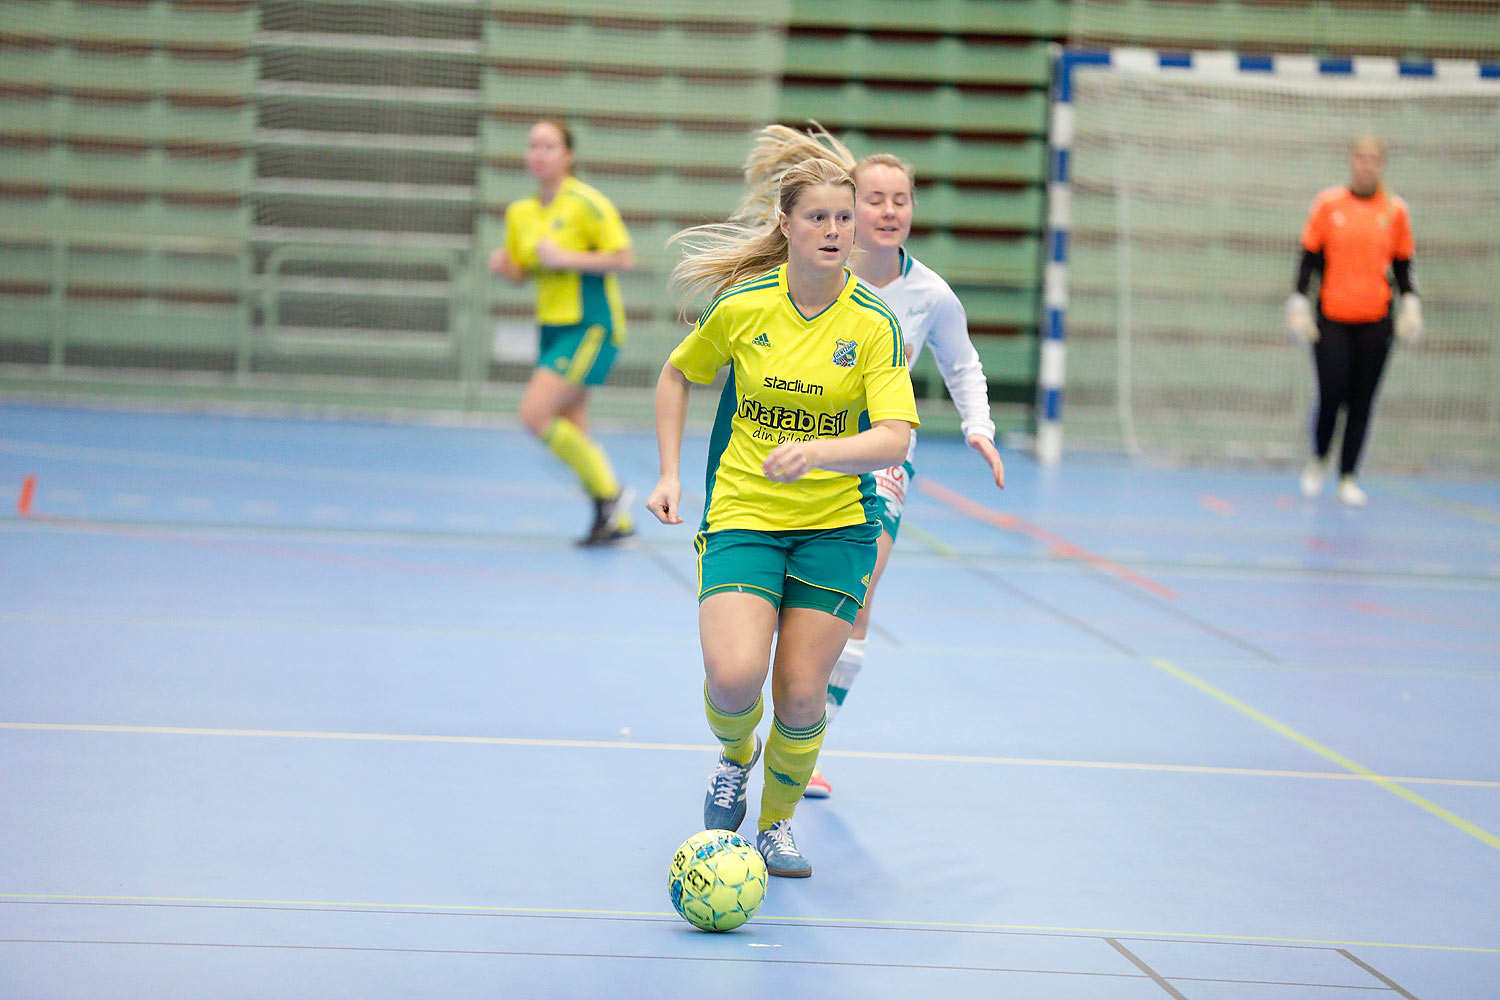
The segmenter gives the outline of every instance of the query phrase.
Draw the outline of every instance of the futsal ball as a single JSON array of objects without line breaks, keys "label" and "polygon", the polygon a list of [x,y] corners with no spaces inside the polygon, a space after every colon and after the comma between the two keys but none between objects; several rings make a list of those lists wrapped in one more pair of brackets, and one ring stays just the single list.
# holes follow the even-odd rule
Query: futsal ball
[{"label": "futsal ball", "polygon": [[756,913],[764,898],[767,882],[767,870],[762,856],[752,843],[736,833],[725,830],[705,830],[689,838],[676,850],[669,871],[668,888],[671,901],[677,912],[692,925],[706,931],[722,931],[740,927]]}]

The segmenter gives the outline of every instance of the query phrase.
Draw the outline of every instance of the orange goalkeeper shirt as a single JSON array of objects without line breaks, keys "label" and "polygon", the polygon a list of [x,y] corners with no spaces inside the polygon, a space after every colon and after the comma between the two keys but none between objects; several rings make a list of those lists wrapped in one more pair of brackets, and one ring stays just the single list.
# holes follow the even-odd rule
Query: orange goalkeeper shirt
[{"label": "orange goalkeeper shirt", "polygon": [[1314,201],[1300,240],[1304,250],[1324,255],[1324,267],[1320,291],[1321,314],[1340,323],[1368,323],[1383,319],[1389,312],[1391,291],[1387,274],[1394,259],[1409,260],[1413,256],[1414,246],[1407,206],[1403,200],[1380,187],[1372,197],[1358,198],[1346,185],[1322,191]]}]

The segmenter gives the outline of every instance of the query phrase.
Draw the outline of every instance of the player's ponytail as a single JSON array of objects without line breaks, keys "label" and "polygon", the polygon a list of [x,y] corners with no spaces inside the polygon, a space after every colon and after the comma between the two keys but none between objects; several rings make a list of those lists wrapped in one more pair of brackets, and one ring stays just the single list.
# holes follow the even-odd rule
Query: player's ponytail
[{"label": "player's ponytail", "polygon": [[[757,225],[735,222],[689,227],[673,235],[667,243],[682,243],[685,255],[673,269],[669,284],[677,293],[680,314],[686,318],[693,303],[715,296],[731,285],[775,269],[788,260],[787,240],[779,228],[779,216]],[[828,184],[854,189],[854,179],[844,167],[827,159],[819,157],[804,160],[786,169],[779,178],[775,204],[781,214],[791,214],[806,189]]]},{"label": "player's ponytail", "polygon": [[739,206],[730,217],[731,221],[755,225],[776,220],[781,180],[789,169],[810,159],[822,159],[833,163],[852,175],[856,167],[856,159],[844,144],[834,137],[816,121],[812,120],[807,133],[777,123],[762,128],[744,167],[746,192]]}]

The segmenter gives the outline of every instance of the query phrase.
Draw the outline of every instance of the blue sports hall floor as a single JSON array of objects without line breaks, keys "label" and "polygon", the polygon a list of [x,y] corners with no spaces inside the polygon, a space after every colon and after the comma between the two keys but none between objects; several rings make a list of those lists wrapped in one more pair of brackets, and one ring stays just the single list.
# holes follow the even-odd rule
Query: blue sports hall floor
[{"label": "blue sports hall floor", "polygon": [[[1350,1000],[1362,997],[1485,1000],[1500,992],[1500,481],[1368,477],[1366,509],[1297,496],[1294,474],[1261,470],[1156,469],[1079,454],[1050,471],[1012,452],[1003,493],[959,440],[924,437],[902,535],[877,598],[867,666],[824,745],[833,798],[802,803],[795,825],[815,877],[773,881],[760,915],[735,933],[702,934],[671,911],[665,875],[674,847],[696,829],[715,750],[702,713],[691,527],[644,523],[637,541],[611,552],[575,549],[588,514],[567,474],[519,430],[504,427],[138,411],[0,402],[0,994],[18,998],[1004,997],[1008,1000]],[[601,432],[622,476],[644,496],[656,478],[650,432]],[[685,444],[686,517],[701,513],[704,435]]]}]

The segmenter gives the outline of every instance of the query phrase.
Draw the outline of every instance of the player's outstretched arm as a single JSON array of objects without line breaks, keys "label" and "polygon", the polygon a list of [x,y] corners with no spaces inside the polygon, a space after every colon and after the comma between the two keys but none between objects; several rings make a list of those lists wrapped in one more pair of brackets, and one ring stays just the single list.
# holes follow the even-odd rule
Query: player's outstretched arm
[{"label": "player's outstretched arm", "polygon": [[688,403],[689,381],[679,369],[667,361],[660,372],[655,399],[655,421],[659,456],[660,478],[646,503],[647,509],[664,524],[682,524],[679,508],[681,494],[680,473],[680,454]]},{"label": "player's outstretched arm", "polygon": [[874,423],[870,429],[849,437],[813,439],[807,441],[783,443],[773,450],[763,462],[763,470],[769,479],[778,482],[793,482],[815,468],[856,475],[896,465],[905,460],[910,440],[910,423],[903,420],[882,420]]},{"label": "player's outstretched arm", "polygon": [[629,248],[611,251],[576,251],[563,249],[551,240],[545,238],[538,241],[536,248],[538,263],[544,268],[551,270],[569,270],[592,274],[620,273],[632,270],[636,264],[633,250]]}]

